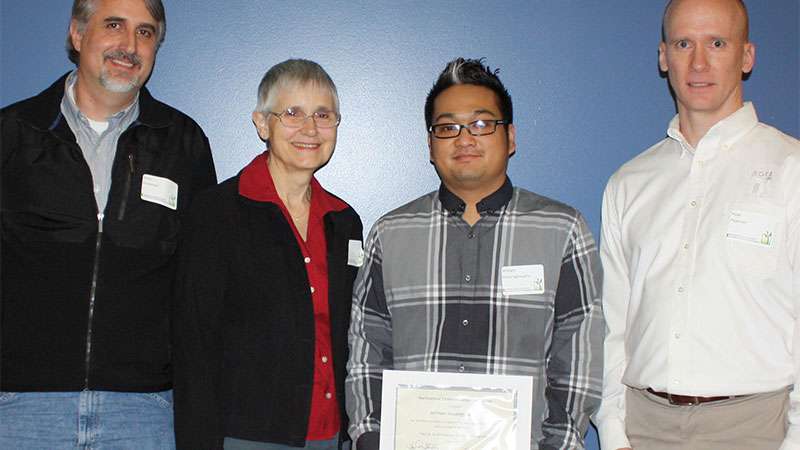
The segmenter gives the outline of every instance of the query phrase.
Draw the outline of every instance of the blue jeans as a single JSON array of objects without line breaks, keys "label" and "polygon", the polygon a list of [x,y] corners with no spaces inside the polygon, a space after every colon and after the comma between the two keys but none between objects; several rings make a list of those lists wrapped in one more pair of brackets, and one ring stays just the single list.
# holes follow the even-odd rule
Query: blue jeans
[{"label": "blue jeans", "polygon": [[31,450],[175,450],[172,404],[172,391],[153,393],[141,393],[94,391],[75,392],[0,392],[0,449]]}]

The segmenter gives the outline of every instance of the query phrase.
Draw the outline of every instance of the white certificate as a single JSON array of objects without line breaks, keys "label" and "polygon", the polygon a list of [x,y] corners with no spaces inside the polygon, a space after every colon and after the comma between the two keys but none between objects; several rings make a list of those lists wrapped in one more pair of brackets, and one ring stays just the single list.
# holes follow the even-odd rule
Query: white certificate
[{"label": "white certificate", "polygon": [[516,376],[442,373],[386,370],[383,374],[380,450],[431,450],[496,449],[521,450],[530,448],[532,397],[532,378],[528,376]]}]

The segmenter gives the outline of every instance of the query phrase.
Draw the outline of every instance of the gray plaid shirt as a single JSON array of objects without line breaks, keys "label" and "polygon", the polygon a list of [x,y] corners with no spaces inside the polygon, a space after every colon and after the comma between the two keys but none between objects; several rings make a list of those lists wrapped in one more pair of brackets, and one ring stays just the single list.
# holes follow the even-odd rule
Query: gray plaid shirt
[{"label": "gray plaid shirt", "polygon": [[[482,218],[471,228],[462,218],[465,203],[443,187],[383,216],[373,227],[365,243],[365,259],[355,283],[346,392],[347,410],[350,420],[349,433],[355,440],[367,432],[361,449],[370,449],[380,428],[382,371],[386,369],[514,375],[527,375],[533,377],[532,449],[581,449],[589,418],[599,404],[602,372],[602,345],[604,329],[600,300],[601,271],[596,245],[581,215],[576,209],[513,186],[508,179],[503,187],[476,205]],[[505,266],[538,265],[544,266],[544,294],[504,295],[501,271]]]}]

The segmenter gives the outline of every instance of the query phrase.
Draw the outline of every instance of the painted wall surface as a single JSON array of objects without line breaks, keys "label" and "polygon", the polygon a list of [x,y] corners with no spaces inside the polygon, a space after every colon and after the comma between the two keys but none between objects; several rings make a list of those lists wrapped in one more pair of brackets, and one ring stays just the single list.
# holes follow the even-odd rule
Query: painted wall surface
[{"label": "painted wall surface", "polygon": [[[485,57],[490,66],[497,67],[514,100],[518,149],[509,170],[513,183],[576,206],[583,212],[595,233],[599,229],[601,193],[609,176],[621,164],[662,138],[675,109],[665,79],[658,74],[657,56],[663,0],[589,0],[437,1],[340,0],[296,2],[245,0],[207,1],[167,0],[168,33],[148,87],[156,97],[188,113],[201,124],[210,139],[220,179],[229,178],[264,148],[250,120],[259,79],[271,65],[291,57],[309,58],[323,64],[339,87],[343,117],[337,149],[331,163],[317,174],[323,185],[349,202],[360,212],[367,228],[384,212],[438,187],[438,179],[428,160],[423,113],[424,98],[445,63],[456,56]],[[63,0],[0,0],[0,106],[38,93],[71,67],[63,48],[71,1]],[[757,66],[745,86],[746,98],[754,101],[761,119],[796,137],[800,134],[800,6],[798,0],[750,0],[751,40],[757,44]],[[588,448],[598,449],[593,436]]]}]

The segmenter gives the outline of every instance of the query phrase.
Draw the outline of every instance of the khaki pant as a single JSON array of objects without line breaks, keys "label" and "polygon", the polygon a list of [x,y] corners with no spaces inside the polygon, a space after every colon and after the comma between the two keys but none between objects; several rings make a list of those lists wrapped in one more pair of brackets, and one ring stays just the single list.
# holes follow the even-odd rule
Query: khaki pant
[{"label": "khaki pant", "polygon": [[671,405],[667,400],[644,391],[628,388],[626,395],[626,433],[634,450],[778,450],[785,436],[787,429],[787,413],[789,406],[789,388],[773,392],[690,406]]}]

